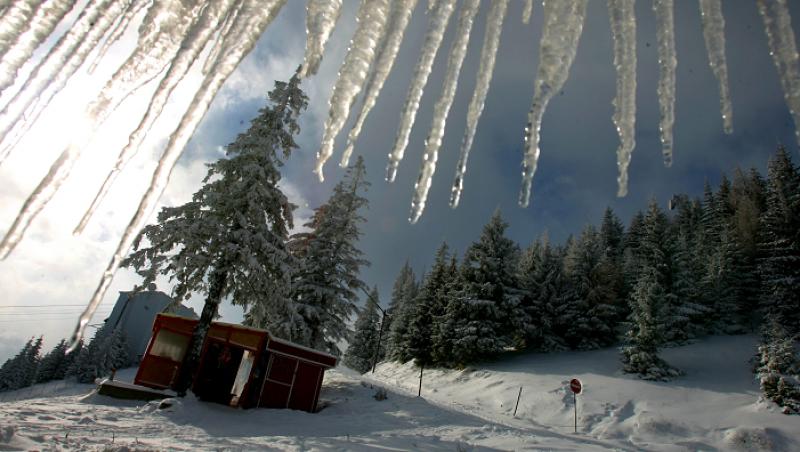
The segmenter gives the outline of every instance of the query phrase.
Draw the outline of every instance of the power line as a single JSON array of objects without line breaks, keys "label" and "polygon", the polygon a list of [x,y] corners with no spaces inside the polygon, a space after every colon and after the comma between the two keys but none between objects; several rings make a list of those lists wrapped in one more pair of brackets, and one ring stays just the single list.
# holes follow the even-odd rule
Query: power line
[{"label": "power line", "polygon": [[[81,307],[85,308],[87,304],[52,304],[48,305],[8,305],[0,306],[0,309],[7,308],[39,308],[62,307]],[[108,304],[106,305],[99,305],[104,307],[108,306],[112,306]]]}]

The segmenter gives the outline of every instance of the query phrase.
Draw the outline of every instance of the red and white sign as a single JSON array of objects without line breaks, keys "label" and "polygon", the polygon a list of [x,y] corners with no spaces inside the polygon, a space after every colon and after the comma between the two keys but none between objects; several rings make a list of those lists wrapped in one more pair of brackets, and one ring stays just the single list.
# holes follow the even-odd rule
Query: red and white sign
[{"label": "red and white sign", "polygon": [[582,386],[581,382],[577,379],[572,379],[570,382],[570,388],[572,392],[576,394],[580,394],[582,390]]}]

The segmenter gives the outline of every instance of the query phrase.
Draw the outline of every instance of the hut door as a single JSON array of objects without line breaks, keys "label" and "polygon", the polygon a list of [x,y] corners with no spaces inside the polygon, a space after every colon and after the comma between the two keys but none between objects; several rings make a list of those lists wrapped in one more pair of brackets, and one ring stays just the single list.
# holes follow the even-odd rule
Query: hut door
[{"label": "hut door", "polygon": [[195,381],[194,391],[201,399],[228,405],[231,400],[233,387],[243,355],[244,349],[210,339],[202,360],[202,364]]},{"label": "hut door", "polygon": [[304,362],[299,362],[290,398],[288,407],[292,409],[308,411],[313,413],[315,406],[315,400],[317,396],[317,391],[320,381],[322,370],[320,367]]},{"label": "hut door", "polygon": [[289,398],[299,362],[297,359],[291,357],[273,353],[270,356],[270,361],[267,374],[262,389],[259,406],[266,408],[286,408],[289,402]]}]

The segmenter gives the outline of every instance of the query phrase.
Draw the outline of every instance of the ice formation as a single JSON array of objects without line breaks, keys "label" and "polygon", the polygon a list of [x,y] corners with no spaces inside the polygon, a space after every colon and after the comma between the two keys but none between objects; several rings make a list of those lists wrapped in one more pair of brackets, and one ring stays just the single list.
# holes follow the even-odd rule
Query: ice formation
[{"label": "ice formation", "polygon": [[398,166],[404,155],[422,96],[436,56],[441,45],[447,25],[454,9],[455,0],[438,0],[433,7],[421,53],[404,105],[396,138],[391,152],[389,156],[389,162],[387,166],[386,181],[394,182]]},{"label": "ice formation", "polygon": [[375,69],[368,84],[362,107],[353,126],[348,135],[347,144],[340,163],[341,167],[346,167],[353,152],[355,144],[360,134],[367,117],[376,103],[384,84],[392,69],[399,50],[417,0],[396,0],[391,3],[391,13],[385,42],[375,65]]},{"label": "ice formation", "polygon": [[528,24],[532,15],[533,11],[534,4],[534,0],[525,0],[524,8],[523,10],[522,17],[522,21],[524,24]]},{"label": "ice formation", "polygon": [[586,10],[587,0],[559,0],[544,2],[544,27],[540,44],[540,55],[536,78],[534,84],[534,95],[525,132],[525,152],[522,164],[523,168],[522,175],[523,179],[519,202],[522,207],[527,207],[530,201],[533,177],[536,169],[540,152],[539,144],[541,124],[546,107],[554,95],[559,92],[565,83],[576,54],[579,40],[582,33]]},{"label": "ice formation", "polygon": [[463,189],[469,154],[471,149],[478,122],[482,113],[493,75],[497,51],[499,47],[502,26],[507,10],[508,0],[494,0],[490,8],[483,40],[476,84],[467,112],[467,122],[456,169],[456,173],[451,191],[450,206],[454,208],[458,206]]},{"label": "ice formation", "polygon": [[800,60],[786,0],[757,0],[758,8],[763,20],[770,50],[779,75],[785,99],[795,124],[795,132],[798,143],[800,146]]},{"label": "ice formation", "polygon": [[721,0],[699,0],[702,20],[703,33],[710,66],[719,83],[721,111],[724,132],[729,135],[733,131],[732,108],[728,82],[728,74],[725,49],[725,38],[724,33],[725,23],[722,11]]},{"label": "ice formation", "polygon": [[424,210],[432,179],[436,169],[436,164],[444,133],[448,114],[454,100],[461,68],[466,54],[470,35],[475,16],[480,6],[480,0],[465,0],[462,7],[454,42],[447,63],[444,85],[440,96],[435,105],[431,129],[425,142],[425,150],[423,156],[423,163],[415,187],[412,203],[410,219],[411,223],[416,223]]},{"label": "ice formation", "polygon": [[660,112],[660,128],[662,147],[662,152],[665,166],[671,167],[673,158],[673,135],[676,83],[676,70],[677,62],[675,40],[674,17],[674,0],[654,0],[653,7],[657,22],[657,37],[659,72],[659,78],[657,91],[659,100]]},{"label": "ice formation", "polygon": [[636,27],[634,9],[636,0],[609,0],[608,4],[612,35],[614,46],[614,64],[617,74],[616,88],[617,92],[613,102],[615,109],[613,120],[620,139],[620,145],[617,151],[618,179],[618,197],[626,196],[628,188],[628,169],[635,143],[636,84]]},{"label": "ice formation", "polygon": [[389,16],[389,0],[362,0],[357,15],[358,25],[351,41],[350,46],[340,69],[338,78],[334,86],[330,101],[330,112],[325,123],[321,145],[317,155],[317,164],[315,170],[321,182],[324,178],[323,167],[326,161],[332,156],[335,138],[344,126],[352,106],[365,83],[371,67],[384,37]]},{"label": "ice formation", "polygon": [[[89,102],[83,118],[76,118],[70,143],[51,164],[48,173],[30,195],[0,243],[0,258],[6,258],[23,236],[28,225],[58,189],[94,133],[127,97],[152,79],[156,85],[145,112],[129,119],[132,133],[75,232],[81,231],[126,163],[133,156],[194,64],[202,67],[200,79],[165,148],[147,190],[118,245],[76,330],[77,339],[100,301],[129,246],[154,207],[179,156],[221,86],[287,1],[283,0],[0,0],[0,165],[57,95],[83,65],[92,73],[112,46],[136,26],[136,47],[99,90],[85,93]],[[362,0],[358,13],[358,25],[334,88],[316,170],[321,178],[323,163],[332,156],[334,140],[345,124],[356,98],[364,90],[364,102],[349,134],[342,164],[346,165],[365,122],[392,69],[418,0]],[[544,0],[543,28],[532,104],[525,133],[521,205],[528,206],[539,154],[541,121],[551,98],[563,88],[576,53],[586,13],[587,0]],[[634,141],[636,73],[634,0],[608,0],[617,74],[614,122],[620,137],[618,156],[620,196],[626,192],[627,169]],[[427,0],[428,28],[403,109],[387,167],[387,180],[393,181],[404,153],[427,81],[455,6],[456,0]],[[787,104],[797,127],[800,123],[800,63],[787,0],[756,0]],[[430,185],[469,33],[465,17],[471,22],[479,0],[465,0],[459,25],[447,65],[447,76],[426,145],[424,162],[415,193],[411,221],[420,217]],[[491,80],[508,0],[493,0],[489,10],[475,89],[471,99],[450,201],[454,207],[459,203],[469,153]],[[671,165],[674,121],[676,52],[672,0],[652,0],[658,31],[660,128],[665,165]],[[724,22],[721,0],[699,0],[704,39],[711,69],[718,80],[724,131],[733,130],[725,48]],[[307,46],[300,75],[313,76],[342,9],[342,0],[307,0]],[[533,10],[533,0],[524,0],[521,19],[527,23]]]},{"label": "ice formation", "polygon": [[316,74],[323,55],[325,45],[333,30],[339,18],[341,12],[342,0],[308,0],[307,6],[306,27],[307,40],[305,58],[299,73],[300,77],[305,77]]}]

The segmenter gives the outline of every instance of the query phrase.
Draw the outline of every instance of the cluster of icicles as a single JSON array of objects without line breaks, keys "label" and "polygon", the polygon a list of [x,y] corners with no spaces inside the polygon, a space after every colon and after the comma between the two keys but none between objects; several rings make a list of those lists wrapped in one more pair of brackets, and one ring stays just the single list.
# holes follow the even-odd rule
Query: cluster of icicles
[{"label": "cluster of icicles", "polygon": [[[103,124],[129,95],[154,79],[158,84],[142,117],[131,119],[131,132],[114,165],[74,233],[81,233],[120,171],[135,154],[175,90],[196,62],[202,64],[202,79],[167,144],[146,191],[72,336],[75,344],[104,295],[120,263],[157,202],[182,151],[222,85],[285,4],[284,0],[0,0],[0,92],[18,82],[21,87],[0,110],[0,165],[54,97],[85,64],[91,72],[112,45],[121,38],[143,13],[136,47],[106,83],[99,96],[88,105],[83,126],[77,127],[71,140],[30,195],[0,244],[0,258],[6,258],[23,236],[26,229],[66,179],[75,161]],[[333,155],[335,137],[341,132],[360,93],[365,92],[355,123],[349,132],[341,164],[346,167],[367,117],[391,71],[418,0],[360,0],[356,26],[331,96],[329,117],[326,121],[315,173],[322,179],[324,163]],[[415,223],[423,212],[475,18],[483,2],[489,4],[476,85],[468,109],[467,120],[449,203],[455,208],[460,200],[470,151],[491,81],[509,0],[461,0],[454,37],[447,60],[443,87],[437,100],[412,203],[410,221]],[[542,0],[543,26],[532,104],[525,133],[520,205],[528,206],[539,154],[540,127],[547,105],[567,79],[581,37],[588,0]],[[617,76],[614,121],[619,135],[618,164],[618,195],[626,195],[628,166],[634,146],[636,74],[636,23],[633,0],[607,0]],[[392,183],[404,154],[419,105],[447,26],[457,9],[456,0],[428,0],[428,26],[390,154],[385,178]],[[786,0],[756,0],[787,103],[796,124],[800,124],[800,65]],[[666,166],[672,163],[676,56],[672,0],[652,0],[657,26],[661,142]],[[732,108],[728,89],[722,0],[698,0],[709,63],[719,83],[724,131],[732,132]],[[304,78],[317,72],[326,44],[340,16],[343,0],[307,0],[307,42],[305,59],[298,73]],[[54,36],[57,25],[74,9],[77,17],[62,36]],[[58,38],[37,62],[30,61],[32,54],[52,36]],[[528,23],[534,10],[534,0],[524,0],[522,21]],[[16,80],[24,64],[34,65],[24,81]]]}]

